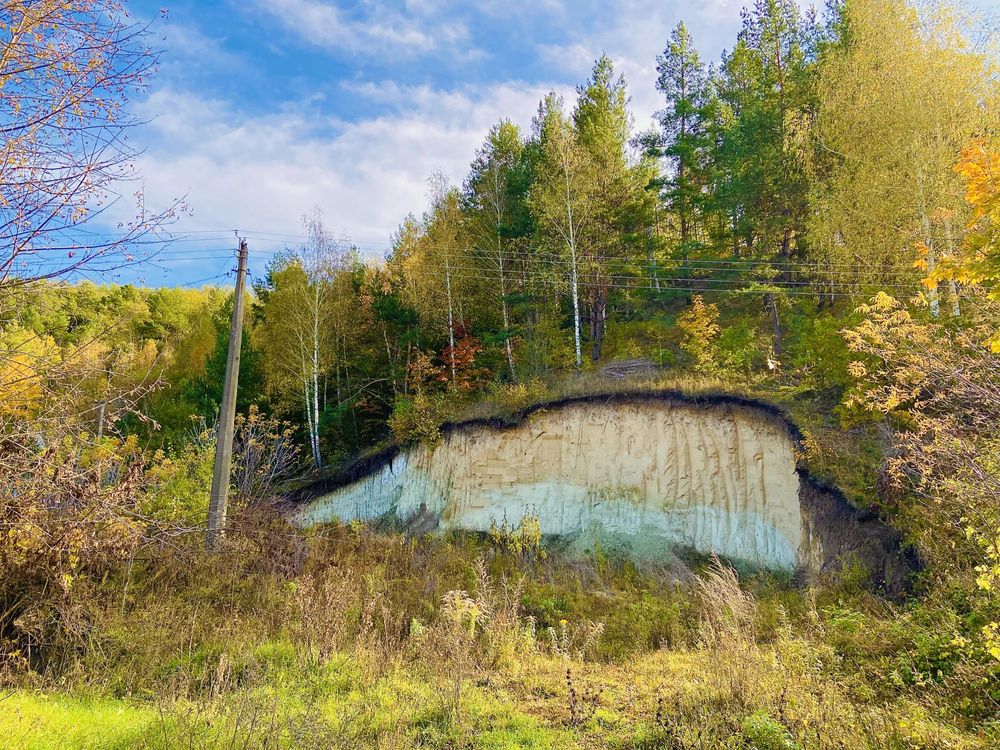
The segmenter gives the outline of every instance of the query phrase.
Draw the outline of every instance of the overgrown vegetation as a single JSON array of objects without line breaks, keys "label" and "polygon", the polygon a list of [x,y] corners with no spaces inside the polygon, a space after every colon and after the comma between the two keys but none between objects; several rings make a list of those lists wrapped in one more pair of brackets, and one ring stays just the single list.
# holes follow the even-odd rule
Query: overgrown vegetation
[{"label": "overgrown vegetation", "polygon": [[330,526],[307,535],[259,522],[238,523],[221,554],[208,555],[184,541],[142,551],[128,568],[76,591],[75,602],[91,617],[85,639],[60,643],[60,660],[48,659],[29,675],[8,669],[16,689],[6,697],[2,731],[29,747],[47,747],[59,737],[74,747],[412,747],[760,747],[765,740],[777,747],[987,747],[998,738],[991,697],[968,682],[972,674],[988,675],[989,658],[965,649],[957,634],[944,640],[922,604],[890,605],[869,595],[850,576],[819,591],[792,590],[763,574],[738,581],[732,569],[709,560],[697,579],[680,562],[673,568],[643,568],[596,554],[589,563],[514,550],[499,536],[412,539],[374,534],[360,526]]},{"label": "overgrown vegetation", "polygon": [[[118,1],[12,2],[0,4],[0,140],[0,236],[10,240],[0,263],[0,736],[18,748],[585,747],[690,749],[992,748],[1000,744],[1000,311],[1000,129],[995,51],[962,11],[937,3],[871,0],[832,1],[821,19],[790,0],[760,0],[744,13],[742,32],[718,66],[706,66],[682,23],[656,62],[664,106],[654,132],[632,133],[626,83],[607,56],[598,60],[572,106],[550,94],[526,135],[506,119],[490,130],[460,189],[435,176],[426,214],[404,219],[384,264],[368,264],[310,213],[307,243],[277,256],[253,290],[241,361],[231,520],[220,552],[201,550],[232,303],[223,290],[152,289],[60,281],[72,269],[101,273],[174,214],[143,215],[106,245],[87,234],[64,258],[63,245],[127,168],[128,101],[156,61]],[[886,515],[927,562],[906,602],[887,602],[866,590],[867,571],[848,564],[836,578],[802,585],[712,559],[656,567],[605,555],[566,556],[536,519],[496,519],[490,534],[428,537],[376,533],[358,523],[303,531],[282,520],[284,490],[387,442],[438,441],[443,422],[514,412],[568,395],[650,388],[744,394],[779,404],[803,430],[802,461],[857,503]],[[65,96],[79,105],[61,116]]]}]

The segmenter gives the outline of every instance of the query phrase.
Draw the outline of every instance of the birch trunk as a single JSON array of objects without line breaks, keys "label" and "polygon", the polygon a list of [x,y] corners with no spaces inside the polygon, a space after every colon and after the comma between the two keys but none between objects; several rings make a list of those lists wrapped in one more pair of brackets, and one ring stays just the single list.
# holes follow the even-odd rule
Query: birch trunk
[{"label": "birch trunk", "polygon": [[[959,299],[957,282],[953,278],[949,280],[949,294],[951,301],[951,315],[958,318],[961,314],[960,299]],[[950,218],[946,218],[944,223],[945,229],[945,236],[948,252],[950,257],[954,258],[956,253],[951,221]]]},{"label": "birch trunk", "polygon": [[446,283],[446,287],[448,307],[448,327],[450,351],[449,361],[453,384],[457,380],[457,376],[454,358],[455,341],[453,308],[450,267],[449,259],[445,257]]},{"label": "birch trunk", "polygon": [[572,294],[574,317],[574,337],[576,366],[578,370],[582,370],[581,329],[578,282],[578,269],[576,239],[572,202],[572,191],[568,166],[564,169],[566,188],[566,203],[568,223],[568,241],[571,257],[571,272]]},{"label": "birch trunk", "polygon": [[509,321],[509,313],[507,299],[507,287],[502,247],[502,239],[498,231],[497,237],[499,275],[502,315],[505,338],[505,346],[509,369],[512,379],[516,381],[516,376],[512,351],[512,345],[510,340]]},{"label": "birch trunk", "polygon": [[319,418],[319,328],[320,306],[320,284],[316,280],[314,295],[313,324],[312,368],[313,424],[313,450],[314,458],[317,468],[322,468],[322,459],[319,448],[319,436],[318,432]]},{"label": "birch trunk", "polygon": [[575,242],[571,241],[570,245],[572,268],[571,280],[572,286],[572,297],[574,313],[574,334],[576,366],[578,370],[582,369],[581,336],[581,330],[578,287],[578,274]]},{"label": "birch trunk", "polygon": [[[927,211],[927,201],[922,173],[919,163],[915,164],[920,220],[923,236],[923,241],[927,251],[926,259],[928,274],[933,274],[936,267],[936,256],[930,220]],[[940,316],[940,302],[937,288],[933,287],[928,290],[930,313],[935,318]],[[916,163],[917,158],[915,149],[914,156]]]}]

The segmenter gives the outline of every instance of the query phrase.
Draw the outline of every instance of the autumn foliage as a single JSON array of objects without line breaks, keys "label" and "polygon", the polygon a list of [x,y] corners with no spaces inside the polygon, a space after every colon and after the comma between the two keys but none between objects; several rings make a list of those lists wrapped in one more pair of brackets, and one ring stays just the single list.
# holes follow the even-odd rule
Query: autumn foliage
[{"label": "autumn foliage", "polygon": [[[970,216],[961,253],[953,257],[945,258],[927,279],[928,283],[934,285],[946,280],[965,285],[976,285],[986,289],[991,299],[1000,300],[1000,152],[992,150],[979,140],[964,149],[955,170],[962,178],[965,186],[965,198],[970,210]],[[1000,338],[995,338],[993,344],[1000,352]]]},{"label": "autumn foliage", "polygon": [[135,176],[133,161],[137,154],[126,136],[140,121],[127,109],[131,98],[144,90],[157,62],[148,27],[130,19],[124,3],[117,0],[1,0],[0,5],[0,124],[0,282],[59,277],[74,269],[106,271],[131,263],[146,253],[140,249],[175,213],[179,204],[149,211],[139,190],[131,216],[114,236],[95,238],[94,232],[76,232],[87,221],[106,212],[115,201],[115,191]]}]

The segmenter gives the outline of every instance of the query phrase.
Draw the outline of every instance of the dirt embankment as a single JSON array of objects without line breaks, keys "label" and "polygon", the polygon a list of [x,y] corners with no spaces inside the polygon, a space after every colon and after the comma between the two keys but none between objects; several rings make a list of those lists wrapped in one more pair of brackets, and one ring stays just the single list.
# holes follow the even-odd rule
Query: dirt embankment
[{"label": "dirt embankment", "polygon": [[575,398],[531,407],[508,421],[480,420],[446,426],[440,443],[392,449],[367,459],[342,476],[308,488],[293,515],[303,525],[335,519],[371,519],[392,516],[406,523],[418,518],[422,528],[488,530],[493,522],[516,524],[526,515],[537,517],[544,533],[620,548],[638,556],[657,556],[680,546],[773,569],[811,573],[827,572],[852,558],[868,568],[877,587],[899,594],[917,561],[902,549],[899,535],[872,514],[855,510],[837,490],[815,483],[795,461],[799,431],[777,408],[759,402],[731,397],[689,398],[673,392]]}]

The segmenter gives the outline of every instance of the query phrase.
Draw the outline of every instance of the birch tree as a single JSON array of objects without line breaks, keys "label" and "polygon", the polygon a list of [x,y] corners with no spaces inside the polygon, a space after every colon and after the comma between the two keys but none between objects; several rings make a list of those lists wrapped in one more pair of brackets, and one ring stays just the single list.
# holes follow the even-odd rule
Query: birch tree
[{"label": "birch tree", "polygon": [[536,180],[529,199],[543,235],[568,265],[570,293],[572,301],[575,363],[578,370],[582,368],[581,317],[580,308],[580,285],[581,241],[586,228],[592,220],[595,207],[593,194],[594,166],[587,152],[580,144],[573,123],[564,115],[562,99],[551,93],[543,103],[536,125],[543,154],[537,167]]},{"label": "birch tree", "polygon": [[[820,277],[853,284],[859,293],[884,284],[917,284],[922,275],[932,277],[941,257],[956,254],[968,210],[963,207],[960,179],[952,168],[970,138],[989,129],[990,112],[986,105],[996,87],[996,68],[961,35],[959,20],[951,13],[924,7],[922,11],[901,0],[849,0],[842,9],[843,40],[824,57],[818,81],[818,110],[813,132],[817,145],[817,180],[811,198],[809,232],[816,261],[831,268]],[[931,314],[939,315],[941,297],[934,283],[925,290]],[[951,312],[958,312],[956,287],[951,286]],[[927,273],[916,273],[914,262]]]},{"label": "birch tree", "polygon": [[264,323],[260,328],[270,389],[286,396],[296,393],[305,415],[310,454],[317,468],[323,466],[320,442],[320,419],[326,404],[326,387],[327,375],[336,355],[337,332],[332,311],[335,300],[335,284],[338,274],[346,269],[350,257],[346,244],[337,240],[326,228],[317,210],[303,220],[309,239],[305,244],[281,257],[269,271],[271,285],[264,311]]},{"label": "birch tree", "polygon": [[[449,185],[443,174],[437,173],[430,178],[430,207],[420,223],[410,222],[400,230],[391,263],[406,279],[406,300],[428,326],[442,331],[447,337],[448,351],[455,352],[458,328],[463,328],[475,305],[471,304],[479,282],[475,277],[470,250],[472,245],[463,215],[459,190]],[[447,361],[451,383],[456,381],[457,373],[454,361]]]},{"label": "birch tree", "polygon": [[513,210],[510,180],[520,158],[523,145],[518,127],[505,119],[491,129],[483,146],[478,152],[465,186],[464,203],[477,253],[477,260],[485,265],[498,282],[496,289],[501,313],[506,358],[511,378],[516,380],[508,297],[510,293],[510,276],[516,254],[516,243],[510,236]]}]

